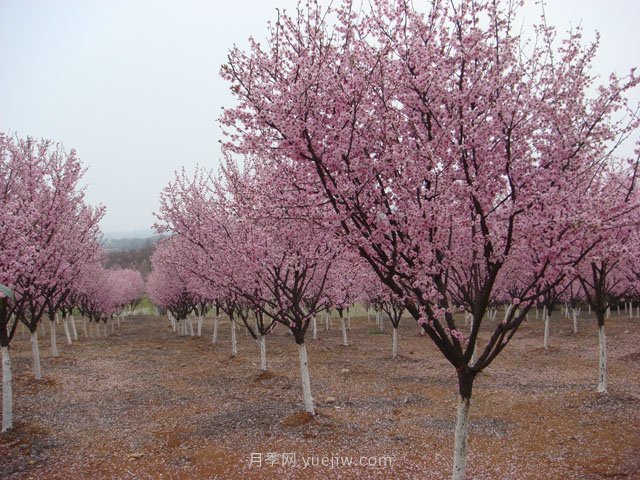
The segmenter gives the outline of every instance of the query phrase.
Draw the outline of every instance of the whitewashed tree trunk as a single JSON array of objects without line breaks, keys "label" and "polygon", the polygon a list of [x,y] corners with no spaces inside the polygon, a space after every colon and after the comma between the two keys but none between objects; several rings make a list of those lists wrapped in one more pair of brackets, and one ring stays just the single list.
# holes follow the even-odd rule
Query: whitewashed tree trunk
[{"label": "whitewashed tree trunk", "polygon": [[350,311],[347,311],[347,330],[350,331],[351,331],[351,316]]},{"label": "whitewashed tree trunk", "polygon": [[305,411],[315,416],[315,413],[313,399],[311,395],[311,389],[306,348],[305,344],[303,342],[302,344],[298,344],[299,356],[301,371],[301,376],[303,392],[303,398]]},{"label": "whitewashed tree trunk", "polygon": [[341,316],[341,326],[343,341],[343,346],[348,346],[348,341],[347,334],[346,323],[344,317]]},{"label": "whitewashed tree trunk", "polygon": [[237,344],[236,327],[236,323],[231,319],[230,318],[231,328],[231,333],[232,353],[232,357],[238,356],[237,355],[238,351],[237,350]]},{"label": "whitewashed tree trunk", "polygon": [[75,319],[73,315],[70,315],[71,324],[71,328],[74,340],[78,341],[78,335],[76,326]]},{"label": "whitewashed tree trunk", "polygon": [[197,336],[200,337],[202,336],[202,329],[203,317],[201,316],[198,317],[197,330]]},{"label": "whitewashed tree trunk", "polygon": [[218,327],[219,318],[216,314],[213,319],[213,327],[212,344],[213,344],[217,343]]},{"label": "whitewashed tree trunk", "polygon": [[378,312],[379,324],[378,323],[379,330],[380,332],[384,332],[384,321],[382,315],[379,313]]},{"label": "whitewashed tree trunk", "polygon": [[266,344],[266,337],[261,335],[262,336],[259,336],[257,340],[260,350],[260,360],[261,358],[260,367],[261,371],[263,372],[267,371],[267,367]]},{"label": "whitewashed tree trunk", "polygon": [[93,322],[90,321],[89,324],[89,338],[92,338],[93,336]]},{"label": "whitewashed tree trunk", "polygon": [[453,472],[452,476],[453,480],[464,480],[467,461],[467,445],[469,422],[470,399],[461,396],[459,402],[457,413],[455,429],[454,452]]},{"label": "whitewashed tree trunk", "polygon": [[576,308],[572,309],[573,329],[573,333],[578,333],[578,320],[577,322],[578,312]]},{"label": "whitewashed tree trunk", "polygon": [[313,340],[317,340],[317,320],[315,316],[314,316],[312,320],[312,338]]},{"label": "whitewashed tree trunk", "polygon": [[397,357],[398,353],[398,328],[394,327],[393,326],[392,351],[392,357]]},{"label": "whitewashed tree trunk", "polygon": [[84,316],[82,317],[83,323],[83,330],[85,338],[88,338],[89,336],[87,330],[87,321],[85,317]]},{"label": "whitewashed tree trunk", "polygon": [[57,344],[56,333],[55,322],[52,321],[50,327],[50,339],[51,343],[52,355],[54,357],[58,357],[59,353],[58,354]]},{"label": "whitewashed tree trunk", "polygon": [[188,324],[191,336],[195,336],[194,328],[193,327],[193,323],[191,318],[188,318]]},{"label": "whitewashed tree trunk", "polygon": [[40,321],[42,331],[42,335],[45,336],[46,334],[46,330],[45,323],[44,321]]},{"label": "whitewashed tree trunk", "polygon": [[329,318],[328,313],[325,312],[324,319],[325,317],[325,330],[328,331],[329,329]]},{"label": "whitewashed tree trunk", "polygon": [[68,325],[68,320],[66,314],[63,318],[63,326],[65,335],[67,342],[67,344],[72,344],[72,343],[69,326]]},{"label": "whitewashed tree trunk", "polygon": [[544,330],[544,338],[543,345],[544,349],[548,349],[549,345],[550,323],[550,316],[546,311],[544,312],[543,312],[545,317]]},{"label": "whitewashed tree trunk", "polygon": [[8,346],[1,346],[2,355],[1,353],[2,361],[2,393],[3,399],[2,422],[2,433],[6,432],[12,428],[13,424],[13,408],[12,385],[12,380],[11,363]]},{"label": "whitewashed tree trunk", "polygon": [[599,327],[599,378],[597,391],[601,393],[607,393],[607,348],[606,341],[605,326],[603,325]]},{"label": "whitewashed tree trunk", "polygon": [[41,369],[40,355],[37,334],[37,329],[31,333],[31,337],[30,339],[34,364],[34,375],[37,380],[39,380],[42,378]]},{"label": "whitewashed tree trunk", "polygon": [[110,319],[109,323],[111,324],[111,329],[112,333],[115,332],[115,319],[111,318],[113,319]]},{"label": "whitewashed tree trunk", "polygon": [[588,314],[590,317],[591,313],[591,306],[592,305],[588,304]]}]

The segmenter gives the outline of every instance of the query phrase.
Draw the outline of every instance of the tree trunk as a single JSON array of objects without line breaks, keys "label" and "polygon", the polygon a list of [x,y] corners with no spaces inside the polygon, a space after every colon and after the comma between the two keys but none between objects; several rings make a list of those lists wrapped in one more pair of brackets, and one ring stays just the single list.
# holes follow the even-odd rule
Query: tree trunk
[{"label": "tree trunk", "polygon": [[266,344],[266,337],[262,335],[258,337],[257,341],[259,345],[260,351],[260,359],[261,357],[260,368],[262,372],[263,372],[267,371],[268,367],[267,367]]},{"label": "tree trunk", "polygon": [[111,324],[111,329],[112,333],[115,332],[115,319],[112,318],[109,323]]},{"label": "tree trunk", "polygon": [[578,323],[577,319],[578,313],[576,308],[572,309],[573,327],[573,333],[578,333]]},{"label": "tree trunk", "polygon": [[9,346],[1,346],[2,356],[2,394],[3,398],[2,433],[6,432],[12,428],[13,424],[13,408],[12,385],[12,381],[11,362],[9,352]]},{"label": "tree trunk", "polygon": [[452,476],[453,480],[464,480],[467,461],[467,447],[469,420],[470,398],[465,398],[461,396],[458,405],[455,429],[454,451],[453,474]]},{"label": "tree trunk", "polygon": [[37,380],[39,380],[42,378],[41,369],[40,355],[37,334],[37,329],[31,333],[31,337],[30,339],[32,348],[32,352],[34,364],[34,375]]},{"label": "tree trunk", "polygon": [[312,338],[313,340],[317,340],[317,320],[315,316],[314,316],[312,320]]},{"label": "tree trunk", "polygon": [[92,338],[93,336],[93,323],[91,320],[89,323],[89,338]]},{"label": "tree trunk", "polygon": [[398,328],[393,326],[392,352],[392,357],[397,357],[398,353]]},{"label": "tree trunk", "polygon": [[197,336],[200,337],[202,336],[202,327],[203,319],[201,315],[199,318],[198,316],[197,331]]},{"label": "tree trunk", "polygon": [[46,330],[45,323],[44,321],[40,321],[40,322],[42,329],[42,334],[43,336],[46,335]]},{"label": "tree trunk", "polygon": [[52,356],[54,357],[58,357],[57,341],[56,337],[56,333],[55,322],[51,320],[50,331],[50,337],[52,352]]},{"label": "tree trunk", "polygon": [[597,391],[600,393],[607,393],[607,352],[606,339],[605,328],[604,324],[599,326],[599,378]]},{"label": "tree trunk", "polygon": [[188,318],[188,323],[190,331],[190,335],[192,336],[196,335],[195,334],[193,326],[193,323],[191,318]]},{"label": "tree trunk", "polygon": [[238,356],[237,355],[237,343],[236,330],[236,326],[235,322],[231,319],[230,318],[231,326],[231,333],[232,353],[232,357]]},{"label": "tree trunk", "polygon": [[303,392],[304,410],[312,415],[315,415],[313,400],[311,394],[311,389],[306,348],[305,343],[298,344],[299,356],[301,371],[301,375]]},{"label": "tree trunk", "polygon": [[72,344],[72,342],[69,328],[67,316],[65,315],[63,318],[63,326],[65,335],[67,342],[68,345]]},{"label": "tree trunk", "polygon": [[217,343],[218,325],[219,319],[217,315],[215,315],[213,321],[213,327],[212,344],[213,344]]},{"label": "tree trunk", "polygon": [[76,326],[75,319],[73,315],[70,315],[71,324],[71,328],[73,335],[74,340],[78,341],[78,335]]},{"label": "tree trunk", "polygon": [[545,308],[543,311],[544,321],[544,336],[543,345],[544,349],[548,349],[549,344],[550,322],[550,316],[547,312]]},{"label": "tree trunk", "polygon": [[346,326],[345,320],[343,316],[341,314],[341,326],[343,341],[343,346],[348,346],[348,342]]},{"label": "tree trunk", "polygon": [[82,317],[83,323],[83,330],[85,338],[88,338],[89,336],[87,330],[87,322],[85,317],[84,316]]}]

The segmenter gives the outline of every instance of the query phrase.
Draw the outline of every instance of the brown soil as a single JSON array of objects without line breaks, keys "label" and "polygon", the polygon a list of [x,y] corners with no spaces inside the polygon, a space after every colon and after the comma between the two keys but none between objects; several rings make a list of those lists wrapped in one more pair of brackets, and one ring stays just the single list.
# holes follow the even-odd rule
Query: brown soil
[{"label": "brown soil", "polygon": [[[49,358],[48,340],[40,340],[44,381],[32,380],[31,349],[26,335],[18,334],[11,348],[14,378],[15,430],[0,436],[0,479],[134,479],[230,479],[317,478],[365,479],[374,478],[438,479],[450,477],[457,382],[452,368],[426,337],[420,337],[413,322],[404,321],[400,329],[400,358],[391,359],[391,330],[380,333],[363,317],[353,318],[348,347],[342,347],[339,326],[327,332],[319,321],[319,340],[307,340],[312,389],[318,411],[315,418],[303,413],[298,354],[294,340],[280,329],[266,340],[270,372],[259,372],[259,349],[252,339],[239,332],[239,357],[230,358],[229,323],[221,324],[218,345],[211,345],[212,322],[207,318],[202,337],[176,337],[165,318],[131,318],[107,338],[82,339],[68,347],[60,329],[58,359]],[[572,334],[569,320],[552,319],[551,349],[542,350],[542,323],[531,319],[489,369],[476,379],[471,410],[468,478],[479,479],[640,479],[640,320],[622,317],[607,322],[609,357],[609,394],[597,395],[597,331],[594,319],[581,318],[579,334]]]}]

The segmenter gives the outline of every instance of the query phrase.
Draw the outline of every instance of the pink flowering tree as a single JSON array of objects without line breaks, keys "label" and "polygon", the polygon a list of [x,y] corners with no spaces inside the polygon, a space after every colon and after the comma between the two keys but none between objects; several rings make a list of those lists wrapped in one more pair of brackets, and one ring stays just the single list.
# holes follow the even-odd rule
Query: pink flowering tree
[{"label": "pink flowering tree", "polygon": [[[84,263],[92,261],[99,253],[99,236],[98,223],[103,213],[103,208],[92,208],[85,203],[83,190],[78,186],[84,170],[74,150],[67,152],[60,146],[44,140],[14,139],[0,132],[0,226],[0,282],[8,287],[13,293],[15,301],[5,305],[5,313],[0,320],[0,342],[5,346],[8,366],[8,346],[15,332],[18,320],[22,322],[30,329],[36,379],[42,378],[36,326],[45,314],[51,315],[65,300]],[[56,355],[55,329],[52,329],[52,351]],[[10,412],[6,418],[10,429],[11,420]]]},{"label": "pink flowering tree", "polygon": [[[455,429],[453,479],[465,478],[469,409],[474,379],[503,350],[540,294],[561,277],[562,268],[572,268],[596,240],[587,241],[579,232],[601,229],[580,205],[585,196],[591,197],[589,180],[599,175],[614,146],[637,128],[637,117],[620,123],[616,115],[628,112],[624,93],[639,84],[634,72],[623,78],[613,76],[592,95],[594,80],[589,71],[597,45],[583,46],[580,31],[570,32],[560,47],[555,48],[553,28],[537,26],[538,41],[528,45],[513,28],[516,12],[503,2],[434,2],[427,13],[420,12],[407,2],[377,0],[369,10],[356,9],[350,0],[324,10],[313,2],[290,16],[281,13],[271,27],[268,43],[251,42],[248,52],[233,48],[222,71],[239,103],[225,111],[220,121],[228,134],[227,151],[257,159],[289,188],[272,189],[271,201],[284,205],[331,205],[325,221],[339,230],[345,243],[358,252],[386,285],[399,298],[455,370],[460,398]],[[481,345],[476,345],[482,321],[504,267],[520,255],[527,260],[529,282],[522,282],[512,300],[515,305]],[[468,335],[463,334],[453,315],[460,306],[473,313],[473,326]],[[457,293],[465,303],[454,303],[452,295]]]},{"label": "pink flowering tree", "polygon": [[[215,180],[204,174],[198,174],[192,181],[181,175],[166,188],[161,197],[162,206],[158,216],[168,230],[200,249],[203,255],[212,259],[218,258],[218,252],[224,252],[224,261],[210,262],[208,276],[225,279],[225,284],[236,297],[235,307],[248,306],[270,320],[264,324],[263,333],[270,333],[277,322],[290,330],[298,347],[303,391],[304,409],[311,414],[315,414],[311,391],[305,336],[313,316],[323,308],[323,292],[329,270],[336,253],[336,242],[331,233],[315,224],[309,216],[305,218],[299,215],[297,206],[274,206],[271,199],[278,185],[269,171],[257,169],[249,161],[241,171],[229,160],[224,171],[224,181]],[[247,301],[238,303],[238,296]]]}]

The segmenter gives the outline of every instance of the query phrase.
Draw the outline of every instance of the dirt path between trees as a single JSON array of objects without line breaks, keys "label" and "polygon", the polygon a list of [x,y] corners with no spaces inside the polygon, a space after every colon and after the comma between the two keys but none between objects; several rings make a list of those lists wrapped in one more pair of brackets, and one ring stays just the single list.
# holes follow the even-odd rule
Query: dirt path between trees
[{"label": "dirt path between trees", "polygon": [[[266,340],[270,373],[259,375],[259,346],[239,331],[239,357],[230,358],[229,324],[222,323],[217,346],[211,346],[211,318],[205,323],[202,337],[176,337],[165,318],[131,317],[106,338],[81,339],[68,347],[60,329],[58,358],[50,358],[48,340],[41,341],[44,380],[32,380],[31,349],[26,335],[16,338],[11,349],[14,377],[15,431],[0,437],[0,479],[198,479],[349,478],[437,479],[450,477],[456,396],[454,371],[426,338],[419,337],[414,323],[406,319],[400,330],[400,358],[391,359],[391,330],[381,333],[364,318],[353,319],[349,347],[343,347],[337,321],[329,332],[319,321],[319,340],[307,342],[312,386],[318,414],[314,419],[303,414],[298,355],[293,339],[280,328]],[[476,380],[471,410],[469,479],[640,479],[640,319],[612,318],[608,324],[610,394],[597,395],[597,331],[594,318],[580,320],[580,333],[572,334],[569,320],[552,319],[551,349],[542,350],[543,324],[538,321],[527,322],[494,364]]]}]

